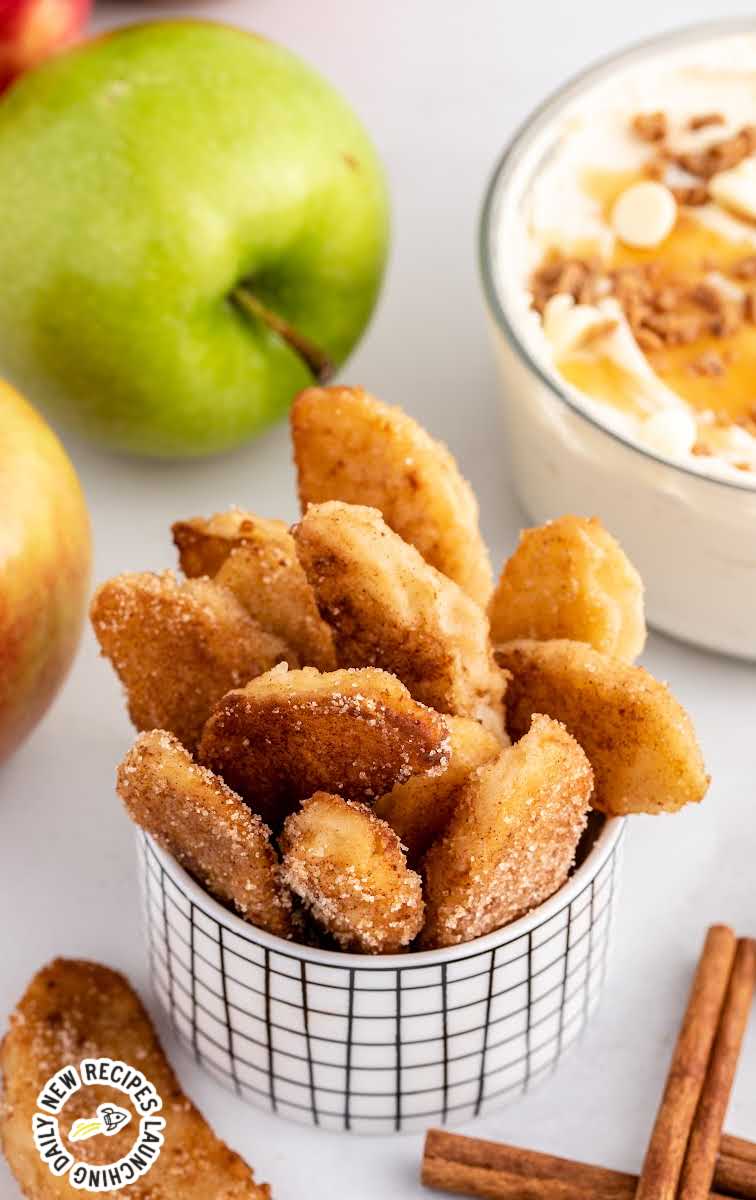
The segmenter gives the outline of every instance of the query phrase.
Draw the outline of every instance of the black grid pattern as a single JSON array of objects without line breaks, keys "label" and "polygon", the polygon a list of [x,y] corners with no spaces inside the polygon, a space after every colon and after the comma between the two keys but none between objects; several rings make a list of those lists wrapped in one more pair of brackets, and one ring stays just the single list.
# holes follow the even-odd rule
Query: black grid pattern
[{"label": "black grid pattern", "polygon": [[458,958],[427,966],[383,966],[377,958],[364,968],[308,960],[306,948],[262,946],[251,926],[242,933],[223,923],[185,893],[179,870],[166,866],[147,835],[139,834],[141,875],[153,984],[177,1034],[199,1063],[242,1098],[287,1117],[333,1129],[376,1133],[413,1129],[485,1114],[554,1070],[562,1051],[577,1038],[599,998],[605,971],[622,838],[617,839],[607,860],[568,905],[517,938],[504,928],[496,948],[471,954],[461,945]]}]

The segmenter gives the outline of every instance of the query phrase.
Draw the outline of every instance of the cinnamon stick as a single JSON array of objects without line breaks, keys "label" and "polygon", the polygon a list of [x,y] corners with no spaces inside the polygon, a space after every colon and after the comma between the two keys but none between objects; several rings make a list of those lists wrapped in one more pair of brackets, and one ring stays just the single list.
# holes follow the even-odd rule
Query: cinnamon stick
[{"label": "cinnamon stick", "polygon": [[[632,1200],[638,1181],[638,1176],[541,1153],[431,1129],[426,1138],[421,1177],[424,1185],[433,1189],[490,1200],[587,1200]],[[756,1191],[731,1193],[753,1199]],[[752,1164],[732,1159],[740,1167],[750,1168]],[[721,1200],[721,1192],[711,1192],[711,1200]],[[714,1182],[720,1188],[719,1169]]]},{"label": "cinnamon stick", "polygon": [[720,1153],[724,1156],[750,1163],[756,1163],[756,1143],[731,1135],[723,1133],[720,1144]]},{"label": "cinnamon stick", "polygon": [[756,980],[756,942],[747,938],[738,941],[734,963],[705,1079],[692,1125],[680,1181],[679,1200],[704,1200],[710,1188],[718,1155],[723,1124],[735,1075],[738,1059],[750,1012]]},{"label": "cinnamon stick", "polygon": [[726,1195],[751,1200],[756,1196],[756,1162],[748,1161],[720,1153],[716,1166],[715,1175],[716,1184]]},{"label": "cinnamon stick", "polygon": [[709,928],[693,982],[686,1011],[674,1051],[667,1078],[635,1194],[635,1200],[675,1200],[691,1128],[701,1094],[736,952],[736,937],[729,927],[717,925]]}]

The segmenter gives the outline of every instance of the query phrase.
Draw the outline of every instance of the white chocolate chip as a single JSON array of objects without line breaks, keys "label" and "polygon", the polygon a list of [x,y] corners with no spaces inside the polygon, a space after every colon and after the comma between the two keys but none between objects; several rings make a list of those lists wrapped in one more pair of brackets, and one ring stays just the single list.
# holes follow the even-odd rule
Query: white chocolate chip
[{"label": "white chocolate chip", "polygon": [[622,192],[614,203],[611,215],[611,224],[619,239],[628,246],[640,248],[650,248],[658,246],[671,232],[676,222],[677,206],[674,196],[664,184],[650,179],[632,185]]},{"label": "white chocolate chip", "polygon": [[721,206],[741,216],[752,219],[756,218],[756,158],[748,157],[733,168],[714,175],[709,182],[709,192],[714,201]]}]

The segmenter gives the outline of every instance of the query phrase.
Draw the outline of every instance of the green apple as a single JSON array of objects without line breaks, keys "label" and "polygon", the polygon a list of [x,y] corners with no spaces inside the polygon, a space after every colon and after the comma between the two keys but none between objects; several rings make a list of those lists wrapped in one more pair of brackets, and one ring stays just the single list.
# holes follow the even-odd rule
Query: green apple
[{"label": "green apple", "polygon": [[202,455],[237,445],[280,416],[299,389],[330,374],[356,344],[377,299],[387,248],[387,202],[384,178],[372,144],[353,112],[334,89],[291,53],[261,38],[209,21],[166,21],[125,28],[67,52],[21,78],[0,101],[0,369],[47,412],[112,447],[155,456]]}]

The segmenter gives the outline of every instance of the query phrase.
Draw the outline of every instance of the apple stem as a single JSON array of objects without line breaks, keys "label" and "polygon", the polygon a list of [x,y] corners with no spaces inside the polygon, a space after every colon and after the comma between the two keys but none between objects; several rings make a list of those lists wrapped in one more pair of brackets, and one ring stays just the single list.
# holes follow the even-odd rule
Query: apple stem
[{"label": "apple stem", "polygon": [[326,383],[334,374],[335,366],[325,353],[308,338],[289,324],[285,319],[265,306],[255,294],[244,284],[238,284],[232,292],[230,297],[242,310],[263,323],[280,337],[300,356],[312,373],[317,382]]}]

